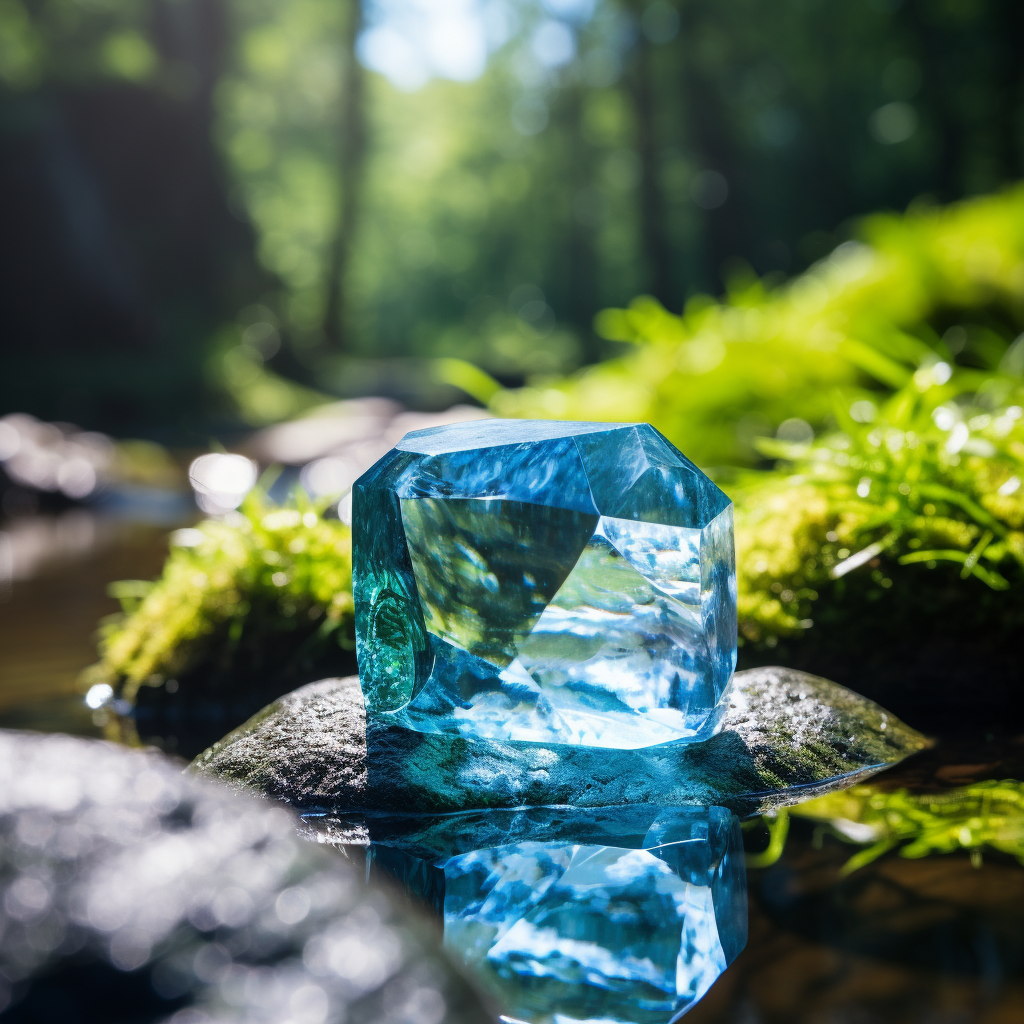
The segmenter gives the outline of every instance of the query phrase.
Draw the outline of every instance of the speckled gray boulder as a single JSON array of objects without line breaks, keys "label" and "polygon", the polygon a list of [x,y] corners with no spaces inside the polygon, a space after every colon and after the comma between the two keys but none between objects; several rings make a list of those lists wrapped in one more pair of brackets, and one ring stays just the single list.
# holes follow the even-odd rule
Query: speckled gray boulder
[{"label": "speckled gray boulder", "polygon": [[0,731],[0,1016],[3,1020],[61,1024],[168,1021],[180,1024],[238,1022],[458,1024],[491,1020],[472,989],[440,952],[437,932],[396,897],[372,888],[342,856],[297,838],[295,818],[286,810],[182,773],[180,762],[96,741]]},{"label": "speckled gray boulder", "polygon": [[552,804],[594,807],[640,803],[721,805],[742,814],[797,801],[865,778],[927,745],[926,739],[870,701],[828,680],[783,668],[762,668],[736,673],[732,701],[720,732],[704,743],[633,750],[600,750],[515,742],[481,741],[418,733],[367,721],[357,677],[326,680],[307,685],[276,701],[194,760],[192,768],[285,802],[304,813],[407,812],[435,813],[468,809]]}]

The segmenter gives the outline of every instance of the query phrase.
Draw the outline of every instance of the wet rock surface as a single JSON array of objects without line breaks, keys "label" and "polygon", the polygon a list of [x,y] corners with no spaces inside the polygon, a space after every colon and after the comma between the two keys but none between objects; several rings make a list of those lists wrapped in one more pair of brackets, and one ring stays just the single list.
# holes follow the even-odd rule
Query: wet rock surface
[{"label": "wet rock surface", "polygon": [[0,934],[0,1017],[6,1022],[145,1022],[171,1019],[175,1024],[238,1021],[308,1024],[384,1021],[417,1024],[490,1020],[472,988],[438,951],[436,932],[394,895],[365,887],[359,872],[340,855],[297,838],[292,814],[181,773],[181,765],[158,755],[70,737],[0,731],[0,896],[4,928]]},{"label": "wet rock surface", "polygon": [[557,804],[590,807],[636,804],[695,804],[724,806],[742,815],[804,799],[861,780],[927,746],[927,740],[874,703],[828,680],[783,668],[771,667],[736,673],[731,703],[720,732],[705,743],[631,750],[605,750],[514,742],[480,741],[418,733],[367,721],[357,678],[329,679],[308,685],[275,702],[195,759],[193,769],[288,803],[303,812],[402,812],[435,813],[477,808]]}]

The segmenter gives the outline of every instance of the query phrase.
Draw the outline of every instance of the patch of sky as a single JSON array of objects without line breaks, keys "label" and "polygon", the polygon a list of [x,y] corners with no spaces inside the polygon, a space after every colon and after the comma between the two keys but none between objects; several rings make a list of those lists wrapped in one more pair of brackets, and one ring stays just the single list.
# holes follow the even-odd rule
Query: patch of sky
[{"label": "patch of sky", "polygon": [[359,56],[365,66],[384,75],[398,88],[413,91],[435,76],[464,82],[474,80],[484,71],[489,53],[502,44],[515,29],[511,5],[495,0],[485,3],[478,0],[374,0],[367,10],[366,27],[359,41]]},{"label": "patch of sky", "polygon": [[366,11],[366,24],[358,45],[359,58],[366,67],[385,76],[398,88],[413,92],[433,78],[472,82],[484,72],[489,56],[518,33],[523,19],[534,25],[528,36],[531,54],[542,67],[553,69],[567,65],[577,53],[573,28],[588,22],[594,13],[595,0],[541,0],[540,4],[512,2],[508,0],[371,0]]},{"label": "patch of sky", "polygon": [[542,0],[542,7],[551,16],[572,22],[581,23],[588,21],[595,11],[595,0]]},{"label": "patch of sky", "polygon": [[531,38],[531,51],[538,62],[544,67],[555,68],[563,66],[572,60],[576,52],[576,45],[573,32],[564,22],[552,19],[545,19],[535,29]]}]

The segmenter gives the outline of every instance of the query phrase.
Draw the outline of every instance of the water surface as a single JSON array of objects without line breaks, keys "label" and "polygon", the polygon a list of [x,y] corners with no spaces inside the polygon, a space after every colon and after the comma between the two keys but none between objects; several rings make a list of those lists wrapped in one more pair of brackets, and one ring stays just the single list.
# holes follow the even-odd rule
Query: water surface
[{"label": "water surface", "polygon": [[[1005,1024],[1024,1020],[1024,867],[1012,856],[984,849],[973,857],[964,851],[907,860],[893,851],[846,877],[841,868],[859,848],[843,842],[818,823],[793,818],[784,853],[773,866],[747,869],[748,939],[744,949],[685,1015],[689,1024]],[[114,579],[154,577],[166,553],[166,530],[98,519],[78,511],[63,516],[0,525],[0,726],[98,735],[100,731],[75,690],[78,674],[95,659],[94,635],[99,618],[118,610],[105,588]],[[922,792],[949,792],[981,779],[1024,778],[1024,747],[1018,739],[981,737],[963,736],[878,777],[878,786]],[[760,826],[746,826],[743,840],[750,851],[762,849],[767,838]],[[646,1009],[635,1015],[636,1024],[650,1019]]]}]

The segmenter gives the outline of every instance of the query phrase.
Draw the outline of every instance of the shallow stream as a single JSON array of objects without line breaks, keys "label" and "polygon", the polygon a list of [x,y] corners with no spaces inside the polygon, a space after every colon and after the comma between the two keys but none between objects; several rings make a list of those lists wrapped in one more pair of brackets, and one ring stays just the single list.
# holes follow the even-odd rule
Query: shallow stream
[{"label": "shallow stream", "polygon": [[[851,857],[866,848],[863,822],[831,822],[792,815],[780,857],[758,856],[769,842],[768,829],[759,822],[746,823],[735,833],[754,859],[746,871],[747,945],[687,1013],[688,1022],[752,1024],[890,1024],[1008,1024],[1024,1020],[1024,868],[1012,853],[977,844],[976,835],[988,829],[1005,851],[1024,851],[1024,817],[1001,808],[998,822],[984,801],[975,816],[949,817],[952,851],[916,857],[900,856],[901,843],[857,870],[843,872]],[[97,518],[77,510],[58,517],[9,522],[0,527],[0,727],[99,735],[101,730],[76,689],[76,677],[94,658],[94,635],[99,618],[117,610],[105,587],[115,579],[154,577],[166,552],[165,530]],[[875,790],[883,795],[902,789],[955,802],[958,791],[983,780],[1024,779],[1024,744],[1015,738],[962,736],[947,741],[876,778]],[[472,872],[464,856],[475,848],[469,824],[452,872],[418,868],[383,844],[369,849],[348,845],[344,854],[364,862],[369,876],[406,878],[412,900],[452,917]],[[544,1019],[574,1019],[646,1021],[670,1018],[656,1003],[631,1013],[620,986],[607,986],[605,999],[577,991],[581,1012],[571,1011],[565,990],[536,978],[509,999],[535,1007],[551,1004]],[[590,865],[620,879],[625,848],[651,870],[662,871],[670,857],[646,854],[652,842],[611,842],[592,836],[585,841],[570,830],[567,837],[546,835],[566,864],[586,846]],[[577,890],[563,887],[569,898],[556,913],[573,920],[581,938],[600,932],[606,949],[626,948],[613,916],[603,931]],[[632,940],[631,954],[660,944],[649,923]],[[470,949],[477,940],[448,920],[448,942]],[[622,961],[602,976],[623,976]],[[542,852],[526,850],[536,865]]]}]

